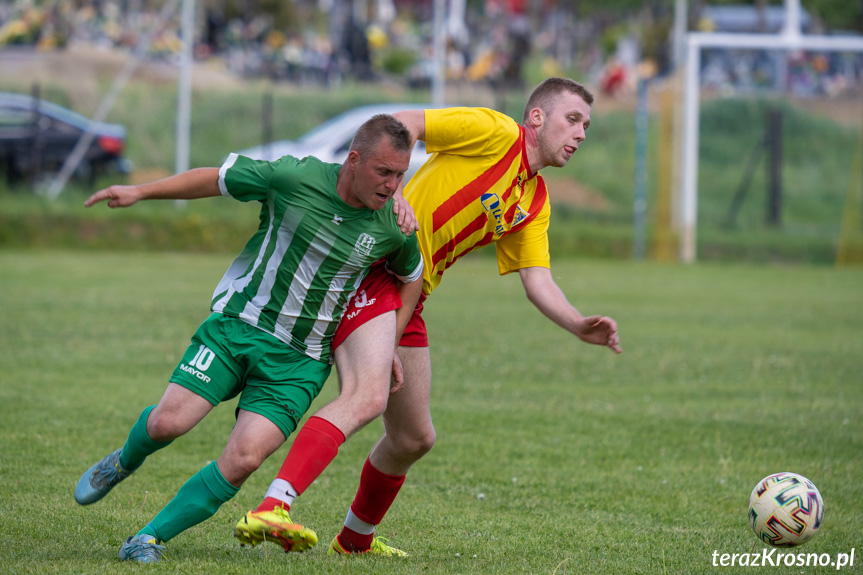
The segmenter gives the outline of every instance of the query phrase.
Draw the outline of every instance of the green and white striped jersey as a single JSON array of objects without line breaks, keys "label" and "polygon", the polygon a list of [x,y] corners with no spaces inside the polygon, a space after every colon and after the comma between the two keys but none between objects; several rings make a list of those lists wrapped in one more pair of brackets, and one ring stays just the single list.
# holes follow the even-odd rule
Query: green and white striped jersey
[{"label": "green and white striped jersey", "polygon": [[390,201],[382,210],[351,207],[338,196],[336,186],[340,165],[325,163],[311,156],[301,160],[287,155],[274,162],[256,161],[232,153],[220,168],[219,185],[222,194],[243,201],[258,201],[262,203],[259,228],[227,271],[213,294],[212,311],[238,318],[273,335],[309,357],[326,362],[332,361],[332,336],[348,302],[373,262],[386,257],[388,269],[403,281],[413,281],[421,276],[423,265],[415,233],[406,237],[400,230]]}]

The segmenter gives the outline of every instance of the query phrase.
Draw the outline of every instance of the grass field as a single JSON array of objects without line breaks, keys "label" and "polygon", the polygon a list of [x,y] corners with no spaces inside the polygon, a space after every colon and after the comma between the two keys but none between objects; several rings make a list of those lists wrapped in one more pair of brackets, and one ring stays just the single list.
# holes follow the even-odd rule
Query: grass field
[{"label": "grass field", "polygon": [[[206,316],[210,294],[230,259],[224,255],[0,250],[0,534],[0,571],[11,573],[397,573],[562,573],[639,574],[752,572],[752,568],[715,568],[711,554],[757,552],[764,548],[747,526],[746,501],[756,481],[773,472],[793,471],[811,478],[820,489],[827,507],[822,532],[799,552],[836,555],[856,549],[856,564],[843,572],[860,573],[863,562],[863,270],[700,264],[692,267],[582,260],[555,262],[554,275],[582,312],[611,314],[619,323],[624,355],[578,343],[538,314],[525,300],[517,277],[498,278],[491,258],[471,258],[454,267],[427,307],[435,375],[432,410],[438,431],[438,445],[413,471],[379,533],[413,555],[407,561],[326,557],[325,545],[338,531],[355,490],[362,461],[381,430],[378,422],[349,440],[327,472],[294,504],[294,518],[316,529],[323,544],[308,554],[286,555],[273,545],[243,550],[231,535],[234,522],[261,498],[287,449],[283,447],[215,517],[168,542],[168,562],[147,567],[117,563],[120,542],[152,518],[190,475],[220,454],[233,420],[233,403],[215,410],[197,429],[156,455],[99,504],[80,508],[71,497],[77,479],[90,464],[120,445],[143,407],[155,403],[196,325]],[[834,567],[777,567],[760,569],[760,573],[828,573]],[[317,405],[333,396],[336,382],[330,381]]]}]

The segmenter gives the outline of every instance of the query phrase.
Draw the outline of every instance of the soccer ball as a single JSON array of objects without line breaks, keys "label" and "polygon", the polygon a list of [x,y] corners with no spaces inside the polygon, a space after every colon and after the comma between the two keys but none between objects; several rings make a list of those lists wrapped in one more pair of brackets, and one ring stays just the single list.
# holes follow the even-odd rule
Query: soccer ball
[{"label": "soccer ball", "polygon": [[776,547],[790,547],[804,544],[818,533],[822,523],[824,508],[822,497],[815,485],[808,479],[798,474],[787,472],[782,472],[767,476],[756,485],[749,498],[748,514],[751,527],[755,533],[763,542]]}]

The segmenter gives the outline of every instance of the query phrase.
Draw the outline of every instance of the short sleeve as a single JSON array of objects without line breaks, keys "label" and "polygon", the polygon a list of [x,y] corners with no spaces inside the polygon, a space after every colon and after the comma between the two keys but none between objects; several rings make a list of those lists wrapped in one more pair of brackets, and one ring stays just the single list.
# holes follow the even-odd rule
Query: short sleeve
[{"label": "short sleeve", "polygon": [[496,111],[484,108],[455,107],[457,108],[429,109],[425,110],[425,139],[427,151],[431,153],[444,153],[462,156],[482,156],[496,153],[503,147],[508,147],[519,135],[518,125],[509,117]]},{"label": "short sleeve", "polygon": [[276,166],[295,159],[289,156],[284,157],[276,162],[259,161],[235,154],[230,154],[219,170],[219,187],[223,196],[232,197],[240,201],[262,201],[267,198],[271,187],[270,183]]},{"label": "short sleeve", "polygon": [[407,283],[417,280],[421,277],[423,269],[423,259],[420,251],[416,234],[412,234],[407,236],[399,248],[388,254],[386,258],[387,262],[386,266],[387,270],[397,276],[402,282]]},{"label": "short sleeve", "polygon": [[550,211],[547,203],[545,209],[522,229],[504,236],[495,243],[500,276],[528,267],[550,267],[550,257],[548,237]]}]

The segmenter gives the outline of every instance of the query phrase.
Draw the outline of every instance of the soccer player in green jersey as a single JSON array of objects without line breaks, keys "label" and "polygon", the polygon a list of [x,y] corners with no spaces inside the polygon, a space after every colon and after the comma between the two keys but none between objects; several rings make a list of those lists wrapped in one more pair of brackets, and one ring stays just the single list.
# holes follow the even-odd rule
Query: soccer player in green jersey
[{"label": "soccer player in green jersey", "polygon": [[[189,431],[221,402],[239,395],[236,424],[220,457],[191,477],[156,517],[121,546],[119,558],[146,563],[160,561],[165,550],[163,543],[213,515],[222,504],[232,498],[251,474],[287,439],[320,391],[332,368],[332,336],[349,300],[374,262],[384,259],[387,270],[400,279],[404,311],[394,312],[342,344],[338,354],[364,358],[361,376],[347,368],[345,372],[354,378],[369,376],[381,379],[397,368],[396,342],[421,292],[423,263],[415,236],[402,233],[392,198],[408,169],[412,140],[405,126],[389,115],[378,115],[358,130],[344,165],[324,163],[312,157],[302,159],[286,156],[275,162],[262,162],[231,154],[220,168],[199,168],[149,184],[110,187],[95,193],[84,202],[87,207],[106,200],[110,207],[128,207],[143,199],[194,199],[221,195],[261,203],[260,226],[214,290],[210,316],[201,324],[176,369],[158,405],[145,408],[133,426],[124,445],[88,469],[77,483],[75,498],[80,505],[94,504],[144,463],[145,458]],[[297,552],[317,544],[315,532],[298,526],[282,544]],[[356,380],[346,388],[342,380],[342,393],[357,393]]]}]

